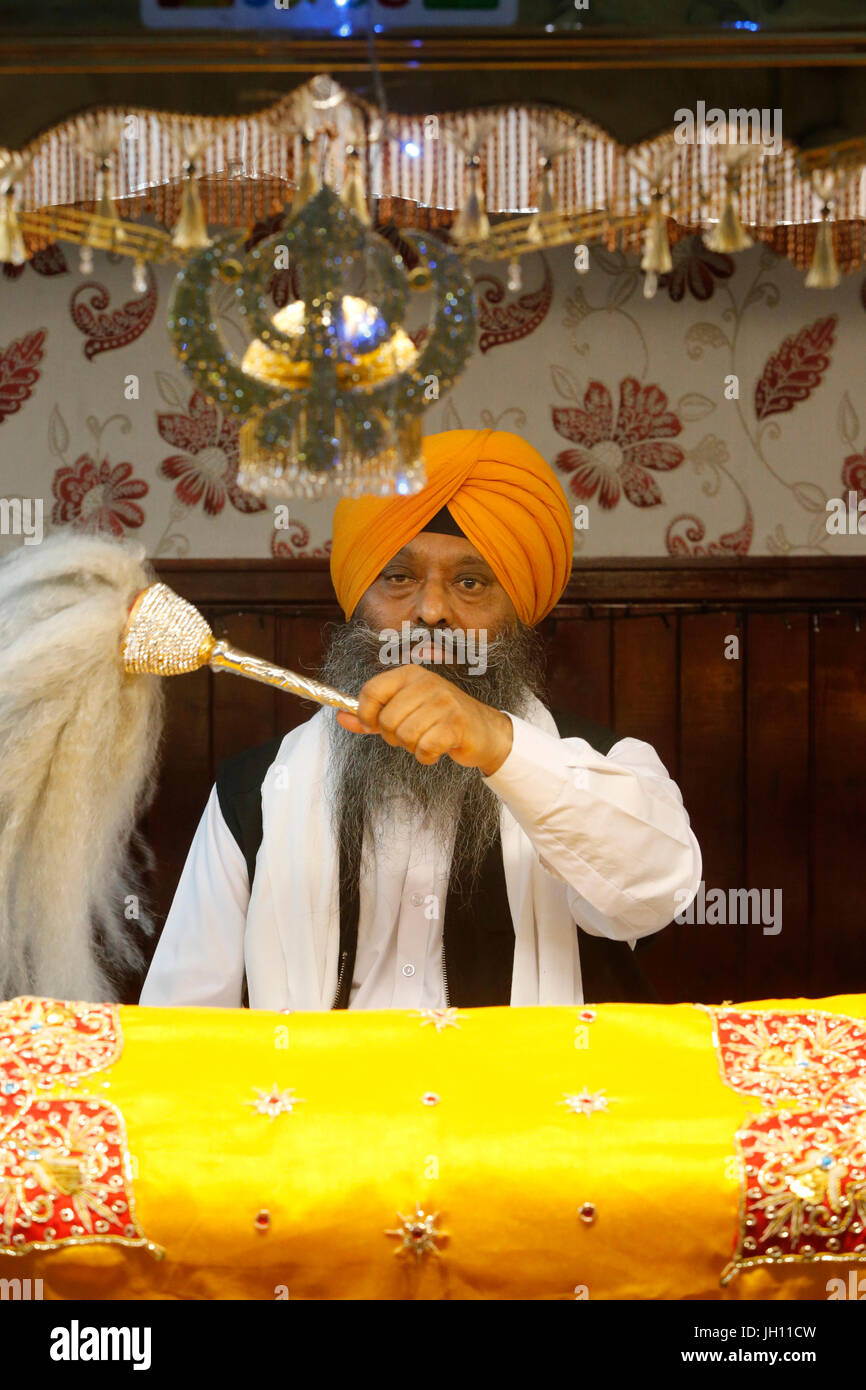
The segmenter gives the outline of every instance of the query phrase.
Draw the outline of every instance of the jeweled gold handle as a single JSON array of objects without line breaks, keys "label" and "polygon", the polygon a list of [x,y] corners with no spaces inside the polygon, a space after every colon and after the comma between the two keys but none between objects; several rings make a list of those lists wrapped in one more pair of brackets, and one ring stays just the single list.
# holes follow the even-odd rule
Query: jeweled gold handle
[{"label": "jeweled gold handle", "polygon": [[358,713],[358,701],[321,682],[308,678],[231,647],[227,642],[215,638],[205,618],[193,605],[161,582],[142,590],[131,607],[122,639],[122,658],[126,672],[165,675],[184,674],[208,665],[215,671],[227,671],[351,713]]},{"label": "jeweled gold handle", "polygon": [[225,671],[252,679],[318,702],[354,713],[358,711],[358,699],[345,695],[323,683],[300,675],[239,650],[221,640],[214,643],[208,662],[212,669]]}]

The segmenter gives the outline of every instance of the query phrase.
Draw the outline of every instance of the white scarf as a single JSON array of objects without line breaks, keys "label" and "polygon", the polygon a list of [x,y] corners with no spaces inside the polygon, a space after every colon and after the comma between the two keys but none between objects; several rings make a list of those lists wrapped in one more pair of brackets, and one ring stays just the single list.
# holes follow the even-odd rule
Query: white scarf
[{"label": "white scarf", "polygon": [[[251,1008],[328,1011],[337,988],[339,943],[339,858],[325,790],[329,719],[334,713],[323,707],[310,719],[287,734],[262,786],[263,833],[247,915],[245,958]],[[501,840],[508,901],[516,934],[510,1005],[573,1004],[583,1002],[576,926],[568,906],[566,885],[542,867],[531,842],[503,802],[501,809]],[[558,737],[555,720],[534,696],[525,721]]]}]

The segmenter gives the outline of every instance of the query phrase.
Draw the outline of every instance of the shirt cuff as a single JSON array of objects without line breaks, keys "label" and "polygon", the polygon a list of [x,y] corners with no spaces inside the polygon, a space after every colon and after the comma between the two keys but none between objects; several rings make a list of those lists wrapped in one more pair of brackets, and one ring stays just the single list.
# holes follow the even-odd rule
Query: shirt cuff
[{"label": "shirt cuff", "polygon": [[[482,776],[483,782],[507,801],[509,793],[520,792],[530,781],[537,786],[540,773],[562,776],[564,766],[582,766],[580,754],[573,744],[565,745],[562,739],[537,728],[529,722],[506,711],[502,711],[511,720],[513,732],[512,746],[501,767],[488,776]],[[590,753],[596,752],[587,744]]]}]

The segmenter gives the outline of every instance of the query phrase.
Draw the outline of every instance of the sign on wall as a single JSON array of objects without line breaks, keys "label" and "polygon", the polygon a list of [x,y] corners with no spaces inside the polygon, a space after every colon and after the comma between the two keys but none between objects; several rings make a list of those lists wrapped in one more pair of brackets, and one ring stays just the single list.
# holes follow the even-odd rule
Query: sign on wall
[{"label": "sign on wall", "polygon": [[314,30],[331,32],[347,37],[355,33],[362,37],[372,23],[380,31],[451,26],[507,26],[517,22],[518,0],[140,0],[141,23],[150,28],[277,29],[299,32]]}]

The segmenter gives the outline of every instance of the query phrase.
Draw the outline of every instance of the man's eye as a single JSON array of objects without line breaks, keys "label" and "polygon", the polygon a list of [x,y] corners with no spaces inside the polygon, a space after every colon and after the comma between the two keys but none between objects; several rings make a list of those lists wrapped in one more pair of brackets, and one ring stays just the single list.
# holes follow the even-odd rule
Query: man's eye
[{"label": "man's eye", "polygon": [[410,578],[412,577],[407,574],[399,572],[391,573],[384,576],[386,580],[401,580]]},{"label": "man's eye", "polygon": [[[476,576],[462,576],[458,582],[462,584],[469,583],[476,585],[481,585],[482,581]],[[474,592],[474,590],[470,590],[470,592]]]}]

